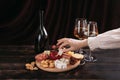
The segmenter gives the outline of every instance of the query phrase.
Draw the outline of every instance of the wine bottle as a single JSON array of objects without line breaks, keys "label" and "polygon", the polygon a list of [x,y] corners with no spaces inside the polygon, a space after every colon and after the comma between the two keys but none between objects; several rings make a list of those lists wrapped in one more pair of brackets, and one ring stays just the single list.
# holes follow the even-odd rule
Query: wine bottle
[{"label": "wine bottle", "polygon": [[44,17],[44,12],[45,11],[41,10],[39,12],[40,16],[39,14],[40,18],[40,22],[39,26],[38,33],[35,39],[35,52],[38,53],[42,53],[48,45],[49,44],[48,39],[48,35],[46,30],[44,26],[44,19],[43,21]]}]

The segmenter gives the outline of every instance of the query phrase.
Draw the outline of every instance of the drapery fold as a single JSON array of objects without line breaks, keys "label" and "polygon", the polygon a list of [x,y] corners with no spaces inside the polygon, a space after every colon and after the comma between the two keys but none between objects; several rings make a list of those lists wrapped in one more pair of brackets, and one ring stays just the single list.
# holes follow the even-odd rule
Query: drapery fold
[{"label": "drapery fold", "polygon": [[[19,44],[23,43],[23,44],[25,43],[26,44],[30,42],[31,40],[32,42],[34,41],[30,38],[35,38],[33,37],[37,29],[39,23],[38,20],[39,20],[38,17],[38,11],[39,7],[37,6],[39,6],[38,1],[30,0],[20,0],[22,1],[11,0],[11,3],[13,3],[11,6],[13,8],[10,8],[12,12],[5,11],[9,13],[5,13],[5,15],[0,15],[1,16],[6,16],[3,18],[6,18],[6,23],[4,20],[4,23],[1,23],[0,26],[0,43],[3,44]],[[4,3],[5,6],[3,8],[8,5],[10,6],[9,1],[8,2],[7,1],[5,5]],[[9,16],[12,18],[10,19],[12,20],[9,20]],[[7,10],[11,11],[8,9],[7,9]],[[16,15],[12,15],[13,14],[14,14]],[[8,16],[6,15],[10,15]],[[12,17],[10,16],[14,16]],[[0,20],[2,21],[2,19]],[[17,6],[18,5],[20,6]]]},{"label": "drapery fold", "polygon": [[120,13],[119,6],[120,1],[118,0],[111,1],[109,0],[48,0],[48,2],[46,10],[45,24],[48,30],[48,32],[50,37],[50,41],[53,45],[54,44],[58,41],[56,40],[63,37],[69,37],[74,38],[73,33],[75,19],[79,17],[79,18],[83,17],[87,19],[89,22],[90,20],[97,21],[98,23],[99,34],[109,30],[117,28],[120,26]]}]

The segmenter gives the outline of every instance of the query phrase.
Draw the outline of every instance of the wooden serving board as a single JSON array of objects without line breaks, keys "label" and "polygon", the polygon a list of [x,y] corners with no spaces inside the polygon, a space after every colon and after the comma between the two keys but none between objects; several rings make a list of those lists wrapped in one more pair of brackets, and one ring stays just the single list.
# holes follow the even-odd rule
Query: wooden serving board
[{"label": "wooden serving board", "polygon": [[63,72],[68,71],[74,69],[80,65],[80,60],[78,61],[73,65],[68,65],[67,68],[63,69],[53,68],[45,68],[41,66],[39,62],[36,61],[36,63],[37,67],[41,69],[42,70],[50,72]]}]

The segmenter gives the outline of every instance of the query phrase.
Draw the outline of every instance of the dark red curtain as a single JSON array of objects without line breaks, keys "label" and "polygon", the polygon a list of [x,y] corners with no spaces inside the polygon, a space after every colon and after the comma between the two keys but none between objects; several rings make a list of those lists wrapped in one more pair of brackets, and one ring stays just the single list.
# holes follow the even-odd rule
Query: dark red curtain
[{"label": "dark red curtain", "polygon": [[102,33],[109,30],[120,27],[120,9],[119,11],[120,5],[120,0],[48,0],[48,2],[46,10],[46,26],[48,29],[48,30],[50,37],[50,41],[54,43],[56,43],[56,40],[63,37],[70,37],[74,38],[73,33],[74,23],[75,19],[79,17],[83,17],[89,20],[94,20],[98,22],[99,33]]},{"label": "dark red curtain", "polygon": [[0,44],[27,44],[31,42],[33,42],[34,34],[36,32],[38,25],[39,22],[37,21],[39,20],[38,15],[38,11],[39,7],[38,0],[1,0],[0,3]]},{"label": "dark red curtain", "polygon": [[0,42],[1,46],[3,44],[34,44],[34,37],[36,34],[37,30],[39,26],[39,16],[38,12],[40,8],[41,9],[45,10],[45,13],[44,24],[48,32],[50,44],[55,44],[57,40],[58,39],[64,37],[70,37],[74,38],[73,34],[74,22],[76,18],[80,17],[84,17],[88,19],[89,20],[94,20],[98,22],[99,33],[100,33],[116,28],[120,27],[120,11],[119,9],[120,5],[120,0],[1,0],[0,3]]}]

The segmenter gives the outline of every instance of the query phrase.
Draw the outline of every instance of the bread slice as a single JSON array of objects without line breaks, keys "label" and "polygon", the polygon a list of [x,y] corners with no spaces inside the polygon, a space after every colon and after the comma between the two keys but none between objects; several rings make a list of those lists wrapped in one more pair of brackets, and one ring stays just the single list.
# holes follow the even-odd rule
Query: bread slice
[{"label": "bread slice", "polygon": [[77,53],[73,54],[72,53],[72,57],[77,58],[75,59],[80,59],[80,60],[84,58],[84,55]]}]

